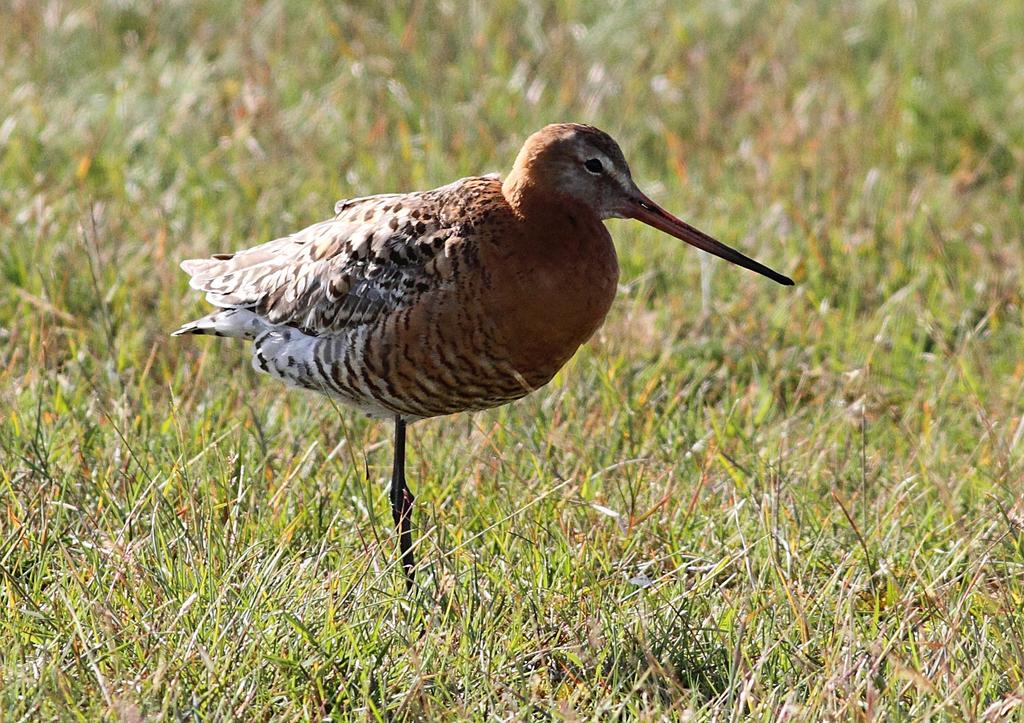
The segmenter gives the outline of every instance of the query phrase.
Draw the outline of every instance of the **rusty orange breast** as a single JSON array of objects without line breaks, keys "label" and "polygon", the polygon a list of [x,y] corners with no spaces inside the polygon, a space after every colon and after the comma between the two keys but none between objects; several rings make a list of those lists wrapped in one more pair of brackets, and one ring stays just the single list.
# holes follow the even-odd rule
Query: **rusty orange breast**
[{"label": "rusty orange breast", "polygon": [[507,225],[506,232],[481,244],[481,256],[488,292],[484,301],[488,313],[505,343],[512,364],[534,389],[545,384],[600,327],[615,296],[619,272],[615,250],[610,236],[600,219],[588,208],[570,203],[552,203],[542,207],[532,207]]}]

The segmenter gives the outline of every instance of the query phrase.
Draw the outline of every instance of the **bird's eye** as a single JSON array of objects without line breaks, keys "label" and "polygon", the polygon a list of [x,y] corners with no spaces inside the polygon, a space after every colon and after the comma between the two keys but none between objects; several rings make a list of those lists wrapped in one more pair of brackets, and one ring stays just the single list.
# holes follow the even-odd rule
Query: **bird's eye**
[{"label": "bird's eye", "polygon": [[599,174],[603,172],[603,164],[599,159],[593,158],[585,161],[584,165],[587,171],[593,174]]}]

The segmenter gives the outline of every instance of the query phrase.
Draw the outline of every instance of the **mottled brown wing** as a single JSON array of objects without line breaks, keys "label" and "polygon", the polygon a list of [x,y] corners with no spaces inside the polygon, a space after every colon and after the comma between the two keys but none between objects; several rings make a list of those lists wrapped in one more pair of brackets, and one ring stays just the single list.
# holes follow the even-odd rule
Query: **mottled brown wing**
[{"label": "mottled brown wing", "polygon": [[191,287],[206,292],[208,301],[221,308],[248,308],[272,324],[293,325],[316,335],[334,333],[359,325],[402,307],[430,290],[446,288],[450,284],[454,268],[475,252],[466,241],[465,216],[451,207],[460,205],[478,189],[465,192],[477,179],[464,180],[429,192],[375,196],[338,202],[335,218],[314,225],[292,235],[241,252],[182,262],[183,269],[192,276]]}]

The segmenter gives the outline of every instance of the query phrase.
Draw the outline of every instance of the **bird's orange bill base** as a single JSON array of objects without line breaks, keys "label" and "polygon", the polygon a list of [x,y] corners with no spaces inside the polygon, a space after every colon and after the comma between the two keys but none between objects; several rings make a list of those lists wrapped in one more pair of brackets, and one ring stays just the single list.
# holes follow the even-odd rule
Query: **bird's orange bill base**
[{"label": "bird's orange bill base", "polygon": [[669,213],[643,194],[631,204],[629,216],[681,240],[697,248],[768,277],[780,284],[790,286],[794,285],[793,280],[769,268],[711,237]]}]

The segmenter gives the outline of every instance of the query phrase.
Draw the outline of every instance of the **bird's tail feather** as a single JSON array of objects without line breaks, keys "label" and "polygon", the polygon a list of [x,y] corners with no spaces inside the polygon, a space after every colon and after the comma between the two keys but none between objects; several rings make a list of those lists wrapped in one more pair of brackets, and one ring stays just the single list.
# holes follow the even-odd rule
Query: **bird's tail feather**
[{"label": "bird's tail feather", "polygon": [[218,310],[199,319],[187,323],[170,335],[179,336],[188,334],[207,335],[247,339],[251,340],[260,334],[274,328],[260,316],[248,309],[235,308]]}]

